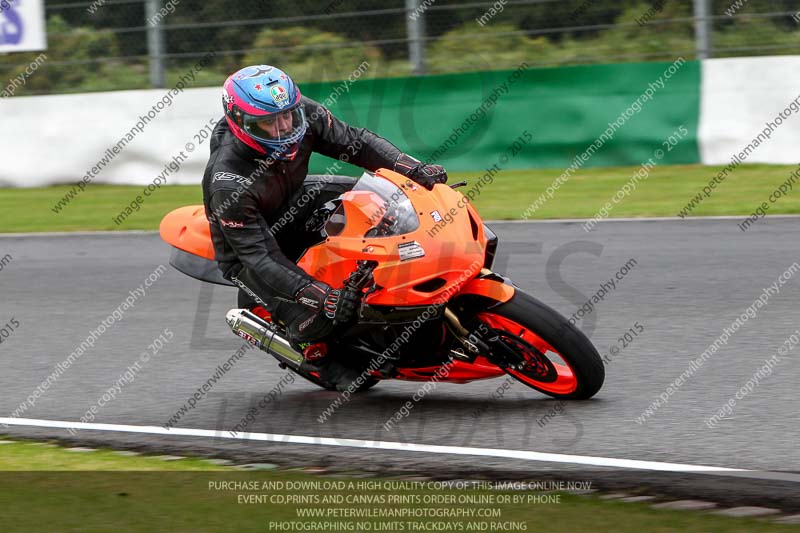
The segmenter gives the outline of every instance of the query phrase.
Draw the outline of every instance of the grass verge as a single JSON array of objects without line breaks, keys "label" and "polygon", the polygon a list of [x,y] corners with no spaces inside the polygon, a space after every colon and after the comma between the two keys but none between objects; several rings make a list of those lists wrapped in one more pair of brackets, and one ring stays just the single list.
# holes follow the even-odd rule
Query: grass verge
[{"label": "grass verge", "polygon": [[[28,442],[0,444],[0,503],[3,509],[3,530],[8,532],[42,530],[93,532],[115,530],[150,532],[154,529],[180,532],[223,531],[562,531],[666,532],[671,531],[708,532],[739,532],[798,531],[797,526],[783,526],[764,521],[727,518],[700,513],[654,510],[646,504],[602,501],[597,498],[556,493],[512,492],[489,490],[451,490],[418,483],[398,488],[399,480],[383,480],[352,477],[319,477],[293,471],[245,472],[195,459],[163,461],[150,457],[121,457],[109,451],[77,452]],[[392,509],[414,515],[428,513],[434,516],[363,518],[341,516],[343,510]],[[482,509],[493,517],[457,517],[435,516],[450,509]],[[325,517],[310,518],[300,514],[314,508]],[[357,503],[355,498],[372,498]]]},{"label": "grass verge", "polygon": [[190,458],[168,461],[151,456],[125,456],[111,450],[73,451],[50,443],[10,441],[12,442],[0,445],[0,472],[13,472],[100,471],[209,471],[232,470],[229,468],[221,467],[202,459]]},{"label": "grass verge", "polygon": [[[142,187],[91,185],[57,214],[51,209],[72,186],[0,190],[0,232],[24,232],[102,230],[154,230],[167,212],[180,206],[203,203],[200,186],[164,186],[151,196],[119,226],[113,221],[142,191]],[[635,190],[612,207],[609,217],[676,216],[722,167],[700,166],[655,167],[646,179],[640,180]],[[460,190],[466,194],[472,187],[479,193],[474,202],[485,219],[520,219],[529,207],[562,171],[552,169],[502,171],[478,191],[476,186],[481,173],[451,173],[450,183],[466,179],[471,184]],[[552,199],[530,215],[530,219],[591,218],[613,197],[638,169],[633,167],[581,169],[556,191]],[[747,165],[739,168],[721,184],[691,212],[691,216],[726,215],[746,215],[752,213],[782,183],[786,181],[797,166]],[[800,214],[800,193],[793,190],[769,206],[768,214]]]}]

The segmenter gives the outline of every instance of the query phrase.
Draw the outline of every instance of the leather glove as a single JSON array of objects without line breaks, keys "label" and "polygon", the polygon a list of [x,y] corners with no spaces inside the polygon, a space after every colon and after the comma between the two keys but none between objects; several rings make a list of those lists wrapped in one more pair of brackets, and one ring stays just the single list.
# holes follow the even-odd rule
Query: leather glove
[{"label": "leather glove", "polygon": [[334,325],[349,323],[355,318],[362,296],[357,292],[349,288],[339,289],[334,289],[325,283],[318,281],[313,281],[299,290],[295,296],[295,301],[317,313],[324,313],[325,317],[332,321]]},{"label": "leather glove", "polygon": [[406,176],[427,189],[432,190],[435,184],[446,183],[448,177],[445,169],[440,165],[427,165],[412,157],[406,154],[400,154],[395,163],[394,170]]}]

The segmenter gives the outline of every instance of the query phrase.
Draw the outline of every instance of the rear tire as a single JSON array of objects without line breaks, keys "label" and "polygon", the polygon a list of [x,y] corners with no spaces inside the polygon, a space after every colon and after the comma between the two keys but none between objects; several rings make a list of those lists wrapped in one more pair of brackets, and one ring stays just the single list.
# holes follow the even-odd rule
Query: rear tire
[{"label": "rear tire", "polygon": [[519,381],[545,394],[556,398],[582,400],[590,398],[598,392],[604,383],[605,371],[603,361],[589,339],[558,312],[531,296],[517,289],[513,297],[507,302],[477,314],[480,320],[498,332],[505,343],[519,353],[524,353],[529,361],[524,370],[502,369]]}]

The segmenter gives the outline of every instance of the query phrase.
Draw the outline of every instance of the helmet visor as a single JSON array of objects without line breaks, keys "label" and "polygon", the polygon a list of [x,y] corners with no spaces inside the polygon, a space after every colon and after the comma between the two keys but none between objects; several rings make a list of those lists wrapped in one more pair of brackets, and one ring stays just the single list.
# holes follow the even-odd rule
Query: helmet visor
[{"label": "helmet visor", "polygon": [[305,131],[305,116],[302,105],[292,109],[264,116],[257,116],[246,114],[243,119],[243,128],[247,134],[259,141],[270,143],[292,144],[298,141],[303,135]]}]

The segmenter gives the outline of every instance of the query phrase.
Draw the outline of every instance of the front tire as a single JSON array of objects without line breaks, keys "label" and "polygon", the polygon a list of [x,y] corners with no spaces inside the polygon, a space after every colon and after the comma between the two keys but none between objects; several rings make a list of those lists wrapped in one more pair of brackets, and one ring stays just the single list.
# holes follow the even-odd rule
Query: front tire
[{"label": "front tire", "polygon": [[558,312],[531,296],[517,289],[513,297],[507,302],[480,313],[476,316],[493,331],[505,345],[520,356],[525,362],[517,368],[505,367],[504,371],[522,383],[552,397],[564,399],[584,400],[593,397],[603,385],[605,374],[603,362],[595,348],[586,336]]}]

